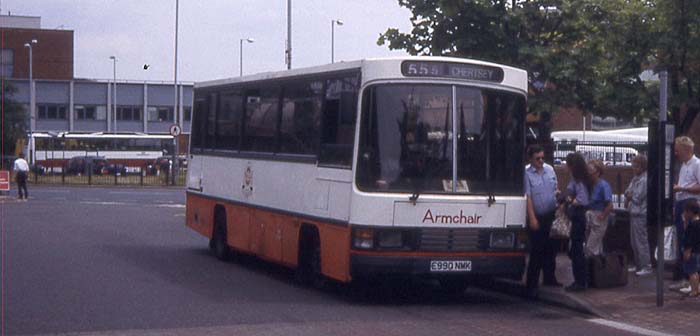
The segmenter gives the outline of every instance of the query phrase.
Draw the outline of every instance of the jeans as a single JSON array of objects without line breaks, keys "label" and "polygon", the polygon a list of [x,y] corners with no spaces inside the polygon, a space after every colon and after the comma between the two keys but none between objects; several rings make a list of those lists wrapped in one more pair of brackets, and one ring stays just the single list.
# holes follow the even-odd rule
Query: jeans
[{"label": "jeans", "polygon": [[[28,198],[27,183],[27,176],[28,176],[27,172],[19,171],[16,176],[16,180],[18,187],[18,195],[20,199],[24,197],[25,199]],[[23,193],[24,190],[24,195]]]},{"label": "jeans", "polygon": [[528,288],[535,288],[539,285],[540,269],[543,273],[545,282],[554,282],[556,279],[555,275],[556,259],[555,261],[559,240],[554,240],[549,237],[551,226],[555,215],[552,211],[551,213],[536,216],[540,226],[538,230],[528,230],[530,249],[526,283]]},{"label": "jeans", "polygon": [[571,234],[570,233],[571,245],[569,252],[569,254],[572,264],[572,269],[575,283],[584,287],[587,287],[587,269],[586,260],[584,252],[584,248],[586,225],[586,207],[578,206],[573,211]]}]

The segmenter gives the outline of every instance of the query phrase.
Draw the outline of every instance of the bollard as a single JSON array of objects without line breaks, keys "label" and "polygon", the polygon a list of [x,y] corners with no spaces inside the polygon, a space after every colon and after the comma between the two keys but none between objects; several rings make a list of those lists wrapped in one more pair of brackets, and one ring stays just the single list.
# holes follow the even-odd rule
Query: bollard
[{"label": "bollard", "polygon": [[146,170],[144,170],[141,166],[140,170],[140,174],[139,172],[140,178],[140,186],[143,186],[144,184],[144,176],[146,172]]}]

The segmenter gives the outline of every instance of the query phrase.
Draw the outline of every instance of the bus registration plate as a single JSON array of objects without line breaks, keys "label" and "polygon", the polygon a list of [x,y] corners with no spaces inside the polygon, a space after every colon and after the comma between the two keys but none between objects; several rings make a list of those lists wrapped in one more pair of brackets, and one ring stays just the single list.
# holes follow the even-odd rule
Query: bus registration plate
[{"label": "bus registration plate", "polygon": [[446,261],[436,261],[430,261],[430,272],[468,272],[472,270],[472,264],[470,260]]}]

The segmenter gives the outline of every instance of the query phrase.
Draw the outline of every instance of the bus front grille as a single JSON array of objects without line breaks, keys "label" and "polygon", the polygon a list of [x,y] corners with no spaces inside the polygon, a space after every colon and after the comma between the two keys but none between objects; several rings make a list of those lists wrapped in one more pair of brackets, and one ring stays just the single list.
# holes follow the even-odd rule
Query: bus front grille
[{"label": "bus front grille", "polygon": [[420,230],[418,242],[418,251],[474,251],[483,249],[488,242],[488,236],[482,238],[483,234],[480,234],[480,230],[470,229],[460,229],[437,228],[433,229],[424,229]]}]

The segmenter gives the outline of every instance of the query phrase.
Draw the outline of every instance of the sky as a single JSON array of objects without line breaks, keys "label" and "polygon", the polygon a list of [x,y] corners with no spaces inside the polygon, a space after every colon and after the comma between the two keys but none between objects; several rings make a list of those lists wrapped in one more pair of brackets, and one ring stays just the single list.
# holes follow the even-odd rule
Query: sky
[{"label": "sky", "polygon": [[[40,16],[42,29],[65,29],[74,31],[74,75],[78,78],[111,79],[113,75],[112,55],[116,56],[117,79],[173,82],[174,76],[175,25],[175,0],[0,0],[1,14]],[[287,35],[287,0],[179,0],[178,55],[178,81],[193,82],[239,76],[240,39],[251,37],[256,42],[243,44],[243,74],[249,74],[286,69],[284,54]],[[398,0],[292,0],[292,68],[300,68],[331,63],[331,20],[340,19],[345,24],[335,27],[335,61],[405,55],[405,51],[390,51],[386,45],[378,46],[376,42],[380,34],[391,28],[398,28],[403,32],[410,32],[411,11],[398,5]],[[143,64],[149,64],[148,70],[143,69]]]}]

